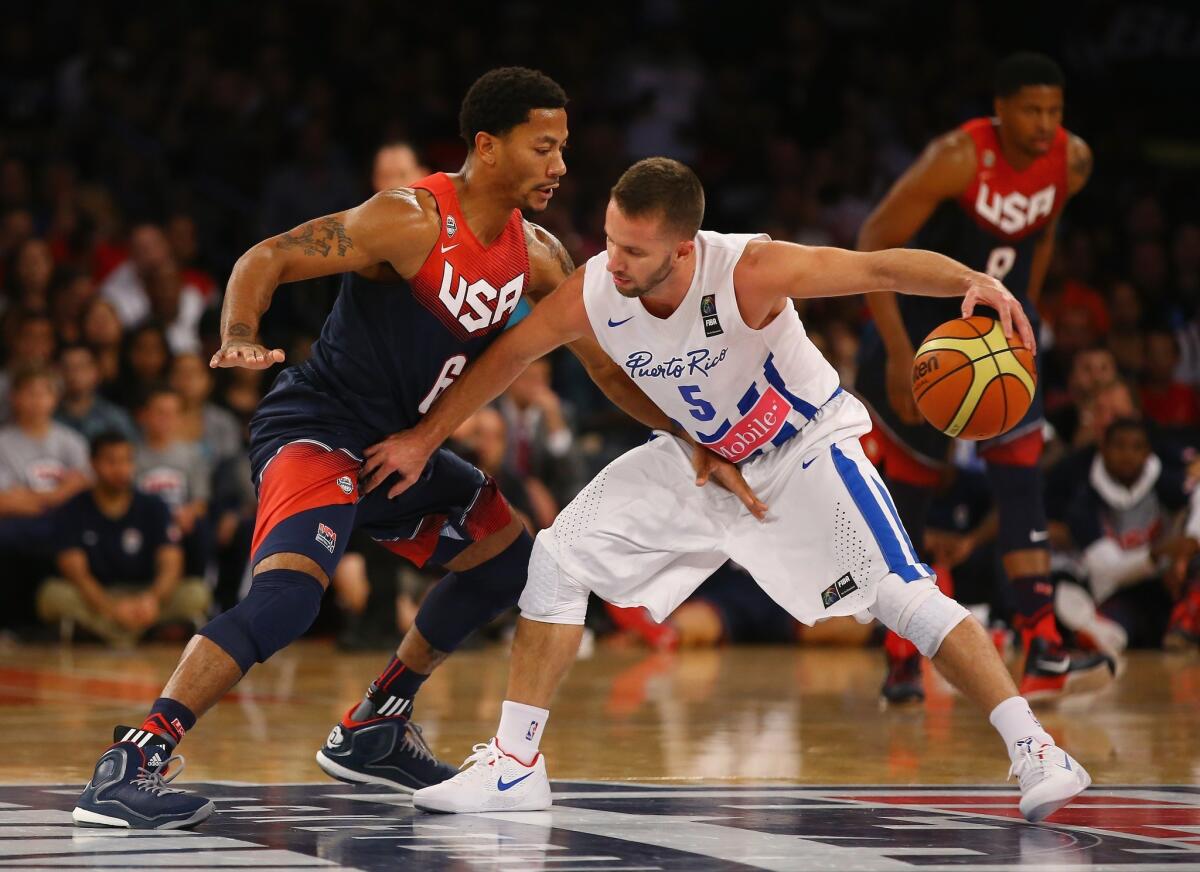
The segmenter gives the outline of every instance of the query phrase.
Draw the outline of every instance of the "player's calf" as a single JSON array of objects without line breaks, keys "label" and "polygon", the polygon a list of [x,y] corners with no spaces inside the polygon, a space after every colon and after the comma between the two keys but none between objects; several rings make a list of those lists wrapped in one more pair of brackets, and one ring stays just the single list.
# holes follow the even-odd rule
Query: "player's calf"
[{"label": "player's calf", "polygon": [[907,584],[892,574],[879,583],[877,600],[870,611],[886,625],[914,643],[921,653],[934,659],[934,664],[956,688],[990,714],[988,719],[1001,735],[1012,764],[1008,774],[1017,775],[1022,793],[1021,811],[1031,822],[1042,819],[1069,802],[1092,782],[1084,769],[1065,752],[1058,748],[1018,692],[986,632],[961,605],[943,594],[926,578]]},{"label": "player's calf", "polygon": [[[445,781],[457,771],[436,758],[423,738],[420,727],[411,721],[413,701],[432,667],[460,645],[464,639],[516,603],[525,582],[533,540],[523,531],[498,553],[478,565],[448,573],[426,596],[411,632],[383,672],[372,682],[363,701],[347,712],[330,733],[315,758],[323,772],[346,783],[379,784],[403,791],[413,791]],[[412,663],[414,650],[420,654],[421,663]]]}]

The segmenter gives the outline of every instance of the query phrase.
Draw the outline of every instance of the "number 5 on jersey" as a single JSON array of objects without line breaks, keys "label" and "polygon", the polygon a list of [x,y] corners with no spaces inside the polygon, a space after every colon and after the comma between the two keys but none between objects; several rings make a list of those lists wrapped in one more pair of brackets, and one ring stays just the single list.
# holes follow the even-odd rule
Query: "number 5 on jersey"
[{"label": "number 5 on jersey", "polygon": [[446,390],[463,371],[467,362],[466,356],[462,354],[452,356],[446,360],[438,377],[430,391],[418,406],[419,414],[426,414],[434,401],[442,392]]},{"label": "number 5 on jersey", "polygon": [[690,405],[696,407],[690,410],[690,414],[697,420],[704,422],[713,420],[716,415],[716,411],[712,404],[699,397],[700,385],[680,385],[678,388],[684,400]]}]

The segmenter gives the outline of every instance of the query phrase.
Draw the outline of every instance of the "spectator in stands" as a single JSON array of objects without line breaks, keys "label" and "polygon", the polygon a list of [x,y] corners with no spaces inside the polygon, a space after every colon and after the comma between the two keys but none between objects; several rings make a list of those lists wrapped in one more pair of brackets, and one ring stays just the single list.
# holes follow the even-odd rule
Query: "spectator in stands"
[{"label": "spectator in stands", "polygon": [[551,525],[559,509],[552,495],[543,483],[530,476],[522,476],[506,463],[507,447],[507,429],[503,415],[493,407],[484,407],[465,421],[452,436],[463,457],[470,460],[480,469],[495,478],[500,488],[530,530],[535,532]]},{"label": "spectator in stands", "polygon": [[429,170],[420,161],[415,151],[409,143],[400,141],[385,144],[378,149],[374,157],[371,182],[373,190],[377,192],[406,187],[423,177],[429,174]]},{"label": "spectator in stands", "polygon": [[1120,371],[1127,377],[1137,378],[1141,375],[1145,359],[1145,338],[1142,325],[1144,312],[1143,304],[1137,289],[1130,282],[1120,281],[1115,284],[1110,293],[1110,305],[1112,320],[1112,328],[1107,337],[1108,347],[1113,353]]},{"label": "spectator in stands", "polygon": [[44,240],[32,238],[24,241],[17,251],[14,266],[14,274],[7,290],[10,298],[16,306],[25,310],[42,312],[49,308],[50,290],[55,270],[55,266],[50,247]]},{"label": "spectator in stands", "polygon": [[550,385],[550,360],[543,358],[532,363],[512,384],[498,402],[498,408],[503,416],[507,432],[505,465],[521,477],[533,477],[544,483],[559,505],[565,505],[586,484],[586,471],[583,458],[576,444],[560,399]]},{"label": "spectator in stands", "polygon": [[189,573],[201,573],[207,560],[205,520],[211,489],[211,467],[197,444],[183,439],[181,435],[182,403],[178,394],[162,385],[147,390],[138,412],[137,419],[142,432],[142,441],[135,454],[136,484],[140,491],[158,496],[166,502],[183,535]]},{"label": "spectator in stands", "polygon": [[[1080,553],[1084,579],[1099,610],[1091,612],[1078,602],[1075,609],[1061,607],[1068,626],[1089,636],[1099,646],[1119,653],[1126,645],[1160,647],[1167,629],[1174,598],[1166,587],[1166,571],[1193,556],[1200,547],[1190,536],[1173,534],[1174,517],[1189,505],[1182,473],[1166,467],[1152,451],[1147,426],[1134,418],[1117,418],[1106,427],[1086,480],[1077,491],[1070,506],[1069,522],[1072,539]],[[1176,595],[1182,593],[1182,576],[1173,581]]]},{"label": "spectator in stands", "polygon": [[202,580],[182,578],[184,562],[179,530],[166,504],[156,496],[137,492],[134,487],[134,447],[127,437],[114,431],[97,436],[91,443],[91,464],[96,485],[74,497],[56,512],[53,519],[58,577],[46,580],[38,590],[37,607],[40,620],[59,627],[62,638],[69,639],[78,625],[112,645],[132,646],[150,627],[181,622],[192,632],[205,620],[212,596]]},{"label": "spectator in stands", "polygon": [[156,267],[146,279],[146,290],[150,306],[150,319],[164,326],[165,333],[171,353],[197,353],[200,349],[199,323],[207,305],[203,295],[197,288],[186,286],[181,273],[173,260],[169,260]]},{"label": "spectator in stands", "polygon": [[1053,426],[1057,437],[1066,445],[1072,444],[1078,427],[1081,411],[1099,390],[1118,380],[1118,374],[1115,357],[1106,347],[1093,347],[1078,351],[1072,360],[1065,389],[1052,396],[1048,394],[1046,398],[1047,419]]},{"label": "spectator in stands", "polygon": [[151,303],[147,288],[148,283],[158,269],[172,262],[172,257],[166,236],[160,227],[149,222],[134,226],[129,236],[129,258],[109,274],[100,285],[99,292],[114,308],[123,327],[128,328],[136,326],[147,319],[151,312]]},{"label": "spectator in stands", "polygon": [[12,330],[5,338],[9,352],[6,368],[0,374],[0,423],[9,420],[10,412],[8,397],[10,386],[16,371],[27,366],[48,367],[53,363],[56,343],[53,324],[50,318],[44,313],[16,310],[12,319],[5,324]]},{"label": "spectator in stands", "polygon": [[216,285],[212,277],[199,266],[199,241],[196,223],[191,215],[178,211],[168,219],[165,230],[170,248],[175,262],[179,267],[183,286],[195,288],[206,302],[211,301],[215,293]]},{"label": "spectator in stands", "polygon": [[50,513],[88,486],[87,444],[80,435],[53,420],[53,414],[58,398],[58,388],[53,372],[42,366],[31,364],[15,371],[11,396],[13,423],[0,428],[0,552],[6,556],[5,571],[12,572],[15,568],[10,559],[20,562],[23,569],[38,568],[50,555],[51,532]]},{"label": "spectator in stands", "polygon": [[55,415],[56,421],[73,429],[89,442],[104,432],[117,432],[132,442],[138,434],[132,419],[127,412],[98,393],[100,374],[95,354],[89,346],[79,344],[65,347],[59,354],[59,367],[63,384],[63,395]]},{"label": "spectator in stands", "polygon": [[82,340],[94,351],[100,376],[101,389],[111,395],[116,394],[116,382],[120,373],[123,337],[121,324],[112,305],[102,298],[96,296],[85,307],[81,320]]},{"label": "spectator in stands", "polygon": [[121,344],[121,366],[119,376],[113,387],[114,395],[110,397],[128,409],[135,410],[148,391],[166,381],[171,361],[171,354],[163,327],[156,322],[150,321],[141,325],[126,335]]},{"label": "spectator in stands", "polygon": [[232,413],[210,401],[215,382],[213,372],[198,355],[189,353],[176,356],[171,364],[169,384],[181,400],[180,436],[184,441],[193,442],[200,446],[210,464],[214,466],[239,456],[244,449],[241,424]]},{"label": "spectator in stands", "polygon": [[96,287],[88,275],[67,269],[59,271],[50,290],[50,312],[58,338],[63,344],[75,344],[83,341],[83,316],[96,294]]},{"label": "spectator in stands", "polygon": [[1194,388],[1175,379],[1180,360],[1180,351],[1177,336],[1169,329],[1158,327],[1147,331],[1145,335],[1145,363],[1140,394],[1141,405],[1148,419],[1164,428],[1193,427],[1200,425],[1200,400]]}]

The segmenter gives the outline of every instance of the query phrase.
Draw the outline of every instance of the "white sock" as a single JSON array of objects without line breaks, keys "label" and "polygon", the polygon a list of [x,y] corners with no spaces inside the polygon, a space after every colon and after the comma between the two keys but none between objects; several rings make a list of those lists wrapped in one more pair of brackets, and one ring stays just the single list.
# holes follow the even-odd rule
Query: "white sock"
[{"label": "white sock", "polygon": [[506,700],[502,704],[502,715],[496,735],[496,740],[501,750],[528,766],[532,765],[538,754],[541,736],[549,716],[549,710]]},{"label": "white sock", "polygon": [[1044,729],[1032,712],[1028,703],[1023,697],[1015,696],[1005,700],[996,706],[989,716],[989,721],[1000,734],[1011,757],[1019,740],[1032,737],[1037,744],[1054,744],[1054,740]]}]

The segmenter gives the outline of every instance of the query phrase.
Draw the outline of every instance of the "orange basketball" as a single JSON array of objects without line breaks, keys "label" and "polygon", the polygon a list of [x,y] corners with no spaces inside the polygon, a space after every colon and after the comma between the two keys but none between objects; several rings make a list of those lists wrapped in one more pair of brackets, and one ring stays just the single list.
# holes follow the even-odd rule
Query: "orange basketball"
[{"label": "orange basketball", "polygon": [[990,439],[1008,431],[1024,417],[1033,400],[1037,377],[1034,355],[1014,332],[1011,340],[1004,335],[1000,322],[989,317],[974,316],[945,322],[929,334],[916,352],[912,374],[912,385],[915,401],[922,414],[934,427],[950,436],[972,440]]}]

